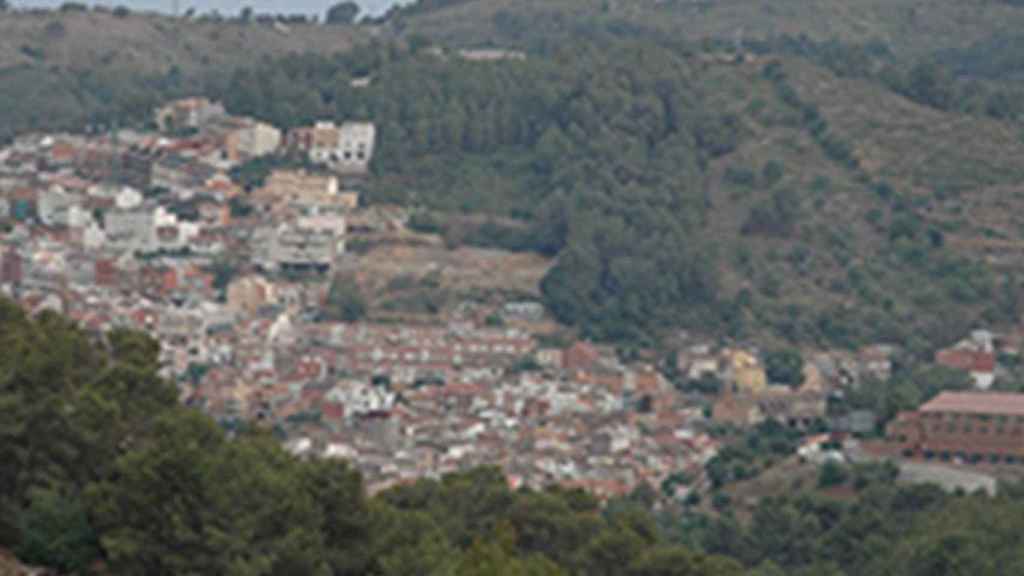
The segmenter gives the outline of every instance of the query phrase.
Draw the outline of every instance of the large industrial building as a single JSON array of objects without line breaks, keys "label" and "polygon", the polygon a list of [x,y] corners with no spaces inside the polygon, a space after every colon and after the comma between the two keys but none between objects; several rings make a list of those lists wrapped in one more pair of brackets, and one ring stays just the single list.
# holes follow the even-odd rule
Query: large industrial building
[{"label": "large industrial building", "polygon": [[915,411],[901,413],[887,427],[887,440],[907,457],[948,460],[958,460],[966,462],[1013,463],[1024,461],[1024,394],[976,392],[944,392]]}]

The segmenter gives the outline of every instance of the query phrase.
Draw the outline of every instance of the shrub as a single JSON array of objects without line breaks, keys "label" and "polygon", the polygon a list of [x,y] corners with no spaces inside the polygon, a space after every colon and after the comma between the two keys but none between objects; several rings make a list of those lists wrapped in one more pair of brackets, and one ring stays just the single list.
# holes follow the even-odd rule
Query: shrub
[{"label": "shrub", "polygon": [[821,468],[819,473],[818,484],[819,488],[827,488],[839,486],[845,484],[849,477],[848,471],[840,464],[834,461],[827,461]]},{"label": "shrub", "polygon": [[731,184],[742,187],[752,187],[756,182],[756,174],[751,170],[747,168],[738,168],[729,166],[724,173],[724,180]]},{"label": "shrub", "polygon": [[367,311],[367,304],[359,288],[354,279],[338,275],[334,280],[328,294],[325,313],[329,319],[347,322],[355,322],[363,318]]},{"label": "shrub", "polygon": [[444,224],[438,217],[431,213],[425,212],[417,212],[410,216],[407,225],[409,229],[426,234],[439,234],[443,232]]}]

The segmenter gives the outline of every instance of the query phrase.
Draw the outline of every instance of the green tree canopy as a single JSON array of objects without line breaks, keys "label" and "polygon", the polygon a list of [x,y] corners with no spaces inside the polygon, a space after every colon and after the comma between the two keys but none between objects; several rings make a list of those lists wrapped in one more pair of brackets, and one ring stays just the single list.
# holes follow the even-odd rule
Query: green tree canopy
[{"label": "green tree canopy", "polygon": [[360,7],[356,2],[348,1],[344,1],[336,4],[330,7],[326,14],[326,23],[333,25],[350,25],[354,23],[360,12]]},{"label": "green tree canopy", "polygon": [[354,322],[362,319],[367,312],[367,303],[358,285],[353,278],[348,276],[338,275],[333,280],[328,293],[325,311],[327,318],[335,321]]},{"label": "green tree canopy", "polygon": [[795,387],[802,385],[804,380],[804,360],[798,349],[781,349],[768,352],[764,357],[766,374],[770,382]]}]

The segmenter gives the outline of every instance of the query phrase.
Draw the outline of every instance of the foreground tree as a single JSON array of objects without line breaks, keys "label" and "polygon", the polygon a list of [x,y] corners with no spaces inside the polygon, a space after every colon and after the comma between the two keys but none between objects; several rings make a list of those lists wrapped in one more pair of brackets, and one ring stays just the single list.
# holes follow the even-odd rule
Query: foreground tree
[{"label": "foreground tree", "polygon": [[[159,421],[143,447],[119,460],[114,479],[91,488],[89,497],[112,568],[119,573],[174,574],[331,574],[325,539],[324,507],[314,496],[337,497],[337,489],[331,486],[331,469],[314,469],[304,478],[300,463],[284,452],[275,439],[265,436],[246,436],[230,443],[213,423],[199,414],[184,410],[169,413]],[[327,503],[344,536],[346,529],[336,499]],[[344,546],[343,537],[335,544]]]}]

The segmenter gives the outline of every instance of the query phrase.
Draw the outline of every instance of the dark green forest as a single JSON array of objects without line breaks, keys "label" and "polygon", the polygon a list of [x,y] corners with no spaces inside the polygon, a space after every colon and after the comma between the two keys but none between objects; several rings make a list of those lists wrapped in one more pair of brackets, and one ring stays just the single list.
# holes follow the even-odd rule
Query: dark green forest
[{"label": "dark green forest", "polygon": [[[542,285],[545,302],[557,318],[595,339],[649,343],[675,327],[711,329],[730,336],[770,335],[793,341],[853,347],[875,339],[912,342],[914,350],[927,350],[980,320],[998,321],[1017,298],[1017,280],[1000,276],[944,246],[948,225],[930,221],[931,202],[861,165],[856,149],[789,77],[789,58],[804,58],[840,77],[864,78],[914,102],[952,114],[1004,119],[1016,115],[1017,92],[1008,87],[985,90],[957,79],[933,62],[900,63],[879,46],[841,46],[790,39],[755,47],[766,59],[750,87],[711,84],[720,80],[700,59],[715,47],[589,31],[568,45],[544,46],[524,62],[475,63],[441,57],[421,46],[367,45],[341,57],[291,56],[235,73],[221,94],[230,109],[288,126],[324,117],[375,120],[381,129],[381,146],[367,194],[370,202],[399,202],[433,215],[418,220],[444,233],[448,214],[481,213],[494,217],[475,232],[449,235],[459,241],[514,250],[531,250],[558,258]],[[741,165],[739,151],[766,130],[791,131],[819,148],[822,159],[794,166],[775,160],[750,168]],[[811,173],[839,171],[843,186],[855,189],[865,225],[830,226],[839,183]],[[939,191],[972,185],[958,175],[934,184]],[[348,77],[373,76],[370,89],[352,89]],[[940,319],[923,313],[946,303],[957,312]],[[761,90],[766,96],[735,100],[729,90]],[[802,288],[804,299],[787,298],[784,291]],[[852,268],[850,260],[870,260]]]},{"label": "dark green forest", "polygon": [[714,516],[677,506],[654,511],[652,493],[642,490],[604,504],[578,489],[510,490],[500,469],[479,469],[367,494],[359,473],[344,461],[302,460],[285,453],[273,433],[257,429],[225,431],[203,415],[178,404],[175,387],[156,375],[157,344],[141,334],[123,331],[91,336],[51,311],[29,319],[16,304],[0,302],[0,402],[6,416],[0,422],[0,546],[14,551],[21,561],[67,573],[92,574],[542,575],[721,576],[794,574],[926,576],[1015,574],[1024,566],[1018,535],[1024,527],[1024,492],[1010,485],[997,497],[947,494],[932,486],[898,487],[884,468],[821,478],[830,485],[847,482],[854,496],[839,500],[795,488],[792,496],[763,500],[748,519],[734,516],[725,502]]}]

